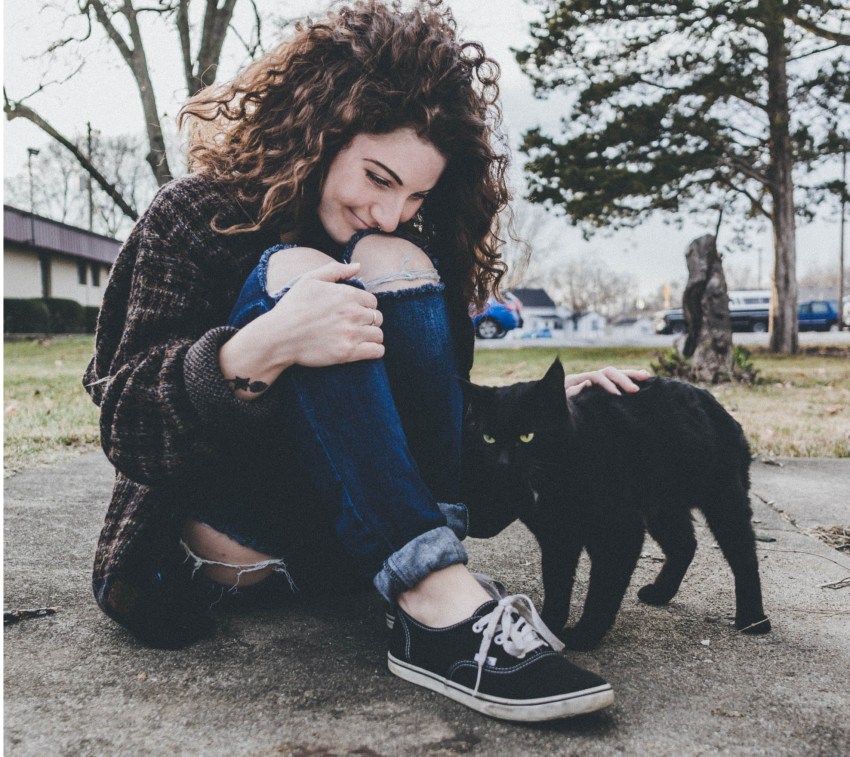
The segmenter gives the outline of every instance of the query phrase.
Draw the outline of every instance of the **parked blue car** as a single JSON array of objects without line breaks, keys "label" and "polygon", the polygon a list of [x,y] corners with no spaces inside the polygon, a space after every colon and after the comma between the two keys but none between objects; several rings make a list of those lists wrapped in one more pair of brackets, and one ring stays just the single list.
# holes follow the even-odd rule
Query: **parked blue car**
[{"label": "parked blue car", "polygon": [[476,335],[482,339],[503,338],[508,331],[521,327],[523,323],[520,300],[509,293],[504,293],[505,303],[500,302],[493,298],[488,299],[485,309],[481,312],[471,314]]},{"label": "parked blue car", "polygon": [[798,326],[800,331],[810,330],[823,331],[837,330],[839,322],[839,313],[836,301],[820,300],[811,300],[798,303]]}]

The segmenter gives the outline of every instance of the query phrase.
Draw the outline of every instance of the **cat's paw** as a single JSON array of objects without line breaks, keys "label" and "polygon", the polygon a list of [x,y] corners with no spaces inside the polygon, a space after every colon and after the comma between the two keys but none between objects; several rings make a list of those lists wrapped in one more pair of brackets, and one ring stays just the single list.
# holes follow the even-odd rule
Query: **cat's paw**
[{"label": "cat's paw", "polygon": [[578,651],[585,651],[593,649],[598,645],[602,637],[598,634],[589,634],[578,628],[566,628],[556,635],[564,644],[567,649]]},{"label": "cat's paw", "polygon": [[642,587],[638,592],[638,598],[645,603],[653,605],[665,605],[673,598],[669,591],[663,590],[654,584],[649,584]]},{"label": "cat's paw", "polygon": [[767,617],[762,615],[755,618],[736,620],[736,629],[743,633],[752,634],[765,634],[771,631],[771,624]]}]

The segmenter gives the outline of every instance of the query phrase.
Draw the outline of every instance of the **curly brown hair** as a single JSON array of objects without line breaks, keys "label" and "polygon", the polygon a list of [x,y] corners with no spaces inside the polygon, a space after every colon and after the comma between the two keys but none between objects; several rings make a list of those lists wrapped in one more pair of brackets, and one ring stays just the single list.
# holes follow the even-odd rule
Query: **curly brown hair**
[{"label": "curly brown hair", "polygon": [[500,213],[507,205],[509,195],[505,180],[508,152],[500,132],[501,111],[497,101],[499,68],[478,43],[458,41],[453,16],[440,0],[423,0],[411,10],[370,0],[360,0],[297,26],[293,36],[226,84],[210,86],[190,99],[180,112],[180,125],[190,124],[190,166],[231,187],[233,195],[249,214],[250,221],[216,230],[229,234],[279,227],[293,240],[315,218],[323,179],[334,157],[359,133],[382,134],[410,127],[447,157],[446,167],[439,181],[405,231],[420,233],[440,250],[457,252],[442,256],[444,273],[458,283],[466,300],[481,306],[490,292],[496,292],[507,267],[500,258]]}]

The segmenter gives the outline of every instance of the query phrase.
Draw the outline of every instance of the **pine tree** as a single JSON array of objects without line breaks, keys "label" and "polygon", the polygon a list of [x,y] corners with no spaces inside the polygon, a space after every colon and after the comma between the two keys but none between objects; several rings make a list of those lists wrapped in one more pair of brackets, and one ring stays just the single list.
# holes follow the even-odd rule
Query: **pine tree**
[{"label": "pine tree", "polygon": [[575,94],[571,113],[562,120],[563,132],[557,139],[535,129],[526,133],[522,150],[529,156],[530,200],[561,208],[573,221],[586,227],[634,225],[656,211],[679,216],[711,208],[767,218],[774,231],[774,266],[770,345],[772,350],[791,353],[798,349],[795,216],[813,212],[820,196],[814,183],[805,188],[805,179],[825,160],[836,154],[850,137],[850,9],[843,1],[798,2],[794,0],[678,0],[674,2],[636,2],[632,0],[543,0],[543,19],[532,26],[533,44],[516,55],[539,95],[559,88]]}]

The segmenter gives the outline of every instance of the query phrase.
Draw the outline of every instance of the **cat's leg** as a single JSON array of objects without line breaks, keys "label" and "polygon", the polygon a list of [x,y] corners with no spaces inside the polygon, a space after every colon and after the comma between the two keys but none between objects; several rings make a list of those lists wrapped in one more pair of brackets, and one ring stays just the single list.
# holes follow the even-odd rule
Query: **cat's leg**
[{"label": "cat's leg", "polygon": [[647,531],[660,546],[665,556],[665,562],[654,583],[643,586],[638,592],[638,596],[641,601],[655,605],[662,605],[667,603],[674,597],[693,558],[696,548],[696,540],[689,510],[685,508],[663,510],[647,520]]},{"label": "cat's leg", "polygon": [[605,530],[604,535],[588,541],[586,545],[591,562],[591,568],[588,592],[581,618],[574,628],[565,629],[559,636],[567,648],[580,650],[594,648],[613,625],[640,554],[644,535],[644,525],[641,517],[637,514],[622,518]]},{"label": "cat's leg", "polygon": [[729,491],[702,509],[709,527],[714,535],[717,542],[734,575],[736,596],[736,613],[735,624],[737,629],[749,634],[762,634],[771,631],[770,622],[764,614],[754,535],[751,523],[752,514],[746,491],[735,486],[735,491]]},{"label": "cat's leg", "polygon": [[551,533],[537,535],[541,550],[542,572],[544,595],[544,602],[541,615],[545,624],[557,634],[565,626],[568,619],[575,574],[582,547],[581,541],[571,535],[565,538],[558,534],[556,539]]}]

